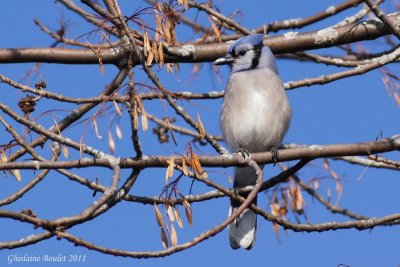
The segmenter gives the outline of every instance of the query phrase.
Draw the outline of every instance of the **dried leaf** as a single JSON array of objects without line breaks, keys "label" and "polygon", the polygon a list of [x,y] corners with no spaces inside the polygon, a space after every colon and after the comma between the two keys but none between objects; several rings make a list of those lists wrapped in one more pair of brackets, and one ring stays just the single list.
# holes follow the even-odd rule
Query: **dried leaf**
[{"label": "dried leaf", "polygon": [[394,92],[393,95],[396,102],[399,107],[400,105],[400,98],[397,92]]},{"label": "dried leaf", "polygon": [[331,190],[329,186],[327,189],[327,199],[329,203],[331,200]]},{"label": "dried leaf", "polygon": [[171,156],[171,159],[167,160],[168,164],[169,162],[166,172],[166,177],[165,175],[166,180],[166,184],[168,184],[168,182],[169,178],[173,176],[174,168],[174,166],[175,156]]},{"label": "dried leaf", "polygon": [[282,204],[281,205],[279,211],[280,216],[285,216],[288,212],[287,203],[288,203],[286,195],[284,192],[285,191],[281,191]]},{"label": "dried leaf", "polygon": [[330,173],[333,178],[337,181],[339,178],[335,171],[334,170],[330,170]]},{"label": "dried leaf", "polygon": [[114,106],[118,115],[121,116],[122,116],[122,112],[120,107],[119,107],[117,102],[114,100],[113,99]]},{"label": "dried leaf", "polygon": [[152,51],[151,50],[148,54],[146,62],[147,67],[148,66],[152,65],[153,59],[154,59],[154,55]]},{"label": "dried leaf", "polygon": [[142,114],[141,119],[142,125],[142,129],[144,132],[147,131],[148,127],[148,122],[146,113],[144,109],[143,105],[141,106],[142,108]]},{"label": "dried leaf", "polygon": [[55,119],[54,117],[53,120],[53,121],[57,130],[58,134],[61,134],[61,131],[56,120]]},{"label": "dried leaf", "polygon": [[186,10],[190,9],[189,8],[188,0],[183,0],[183,3]]},{"label": "dried leaf", "polygon": [[187,168],[186,161],[185,157],[182,157],[182,171],[184,175],[188,176],[188,172]]},{"label": "dried leaf", "polygon": [[66,145],[62,145],[61,148],[62,148],[62,152],[65,158],[70,158],[69,150],[68,149]]},{"label": "dried leaf", "polygon": [[154,8],[156,23],[155,40],[158,41],[160,40],[160,36],[161,36],[165,35],[163,33],[163,28],[160,16],[159,15],[157,10],[155,9]]},{"label": "dried leaf", "polygon": [[5,151],[3,148],[1,151],[1,159],[2,163],[4,163],[8,162],[8,159],[5,153]]},{"label": "dried leaf", "polygon": [[15,176],[16,180],[19,182],[22,180],[20,172],[18,169],[12,169],[14,170],[10,170],[13,176]]},{"label": "dried leaf", "polygon": [[230,174],[228,177],[229,184],[230,182],[232,185],[233,181],[233,178]]},{"label": "dried leaf", "polygon": [[296,209],[297,211],[301,211],[303,208],[303,204],[304,202],[302,194],[301,189],[300,187],[297,187],[296,194]]},{"label": "dried leaf", "polygon": [[175,217],[179,227],[182,229],[183,227],[183,223],[179,212],[177,208],[174,205],[173,209]]},{"label": "dried leaf", "polygon": [[[102,59],[101,53],[99,50],[99,53],[97,53],[98,57],[98,59],[100,70],[102,75],[106,74],[105,73],[104,65]],[[100,46],[99,49],[100,50]]]},{"label": "dried leaf", "polygon": [[212,29],[215,35],[216,39],[221,41],[221,34],[218,28],[215,24],[212,18],[210,17],[209,16],[209,20],[211,24]]},{"label": "dried leaf", "polygon": [[206,172],[203,169],[201,165],[198,156],[192,151],[194,150],[190,150],[190,156],[191,156],[190,160],[190,164],[192,168],[193,168],[196,173],[200,174],[203,178],[207,178],[208,176]]},{"label": "dried leaf", "polygon": [[183,199],[183,206],[184,204],[186,214],[187,220],[190,226],[192,226],[193,222],[193,220],[191,210],[190,204],[187,200]]},{"label": "dried leaf", "polygon": [[273,203],[271,203],[270,206],[271,210],[271,214],[275,216],[279,216],[280,214],[279,215],[279,210],[280,208],[279,203],[275,202]]},{"label": "dried leaf", "polygon": [[173,223],[171,223],[171,228],[170,232],[171,236],[171,242],[172,246],[174,246],[178,244],[177,234]]},{"label": "dried leaf", "polygon": [[122,139],[123,137],[122,131],[118,124],[115,124],[115,131],[118,139]]},{"label": "dried leaf", "polygon": [[134,129],[137,130],[138,130],[138,113],[136,108],[133,109],[133,113],[134,119],[133,117],[134,123]]},{"label": "dried leaf", "polygon": [[163,46],[161,42],[159,42],[158,49],[158,63],[160,67],[163,67],[164,63],[164,57]]},{"label": "dried leaf", "polygon": [[171,63],[167,63],[166,67],[167,65],[167,70],[169,73],[173,73],[173,64]]},{"label": "dried leaf", "polygon": [[146,31],[143,35],[143,48],[145,49],[143,49],[145,53],[146,56],[151,50],[150,43],[149,39],[148,34]]},{"label": "dried leaf", "polygon": [[104,138],[100,135],[96,119],[94,117],[93,121],[93,125],[95,129],[96,136],[100,139]]},{"label": "dried leaf", "polygon": [[161,238],[163,247],[166,248],[168,247],[168,240],[166,234],[163,227],[162,229],[161,227]]},{"label": "dried leaf", "polygon": [[342,191],[342,186],[340,182],[338,180],[336,183],[336,191],[340,196]]},{"label": "dried leaf", "polygon": [[83,134],[80,139],[79,147],[80,157],[82,157],[83,151]]},{"label": "dried leaf", "polygon": [[328,159],[325,158],[324,161],[323,167],[327,170],[331,169],[330,168],[330,165]]},{"label": "dried leaf", "polygon": [[114,153],[115,151],[116,145],[111,132],[109,129],[108,134],[108,146],[111,153]]},{"label": "dried leaf", "polygon": [[273,230],[276,235],[280,234],[279,233],[279,228],[280,228],[278,224],[276,223],[271,224],[273,225]]},{"label": "dried leaf", "polygon": [[154,203],[154,210],[156,217],[158,225],[162,228],[164,227],[164,223],[162,215],[156,203]]},{"label": "dried leaf", "polygon": [[158,63],[159,59],[158,51],[157,47],[157,43],[155,42],[153,42],[152,45],[151,49],[152,53],[154,56],[155,62]]},{"label": "dried leaf", "polygon": [[167,214],[170,221],[170,222],[174,222],[175,220],[175,218],[173,210],[171,206],[171,204],[170,206],[167,202],[165,205],[167,210]]},{"label": "dried leaf", "polygon": [[287,196],[290,204],[290,210],[293,212],[297,211],[296,210],[295,193],[294,183],[292,182],[291,181],[290,189],[285,192],[287,192]]},{"label": "dried leaf", "polygon": [[205,131],[204,126],[200,117],[199,113],[197,113],[197,114],[199,133],[202,139],[204,139],[205,135]]},{"label": "dried leaf", "polygon": [[141,100],[139,96],[137,95],[135,96],[137,103],[137,104],[139,108],[141,113],[141,117],[142,129],[144,132],[147,131],[148,127],[148,122],[146,112],[143,105]]}]

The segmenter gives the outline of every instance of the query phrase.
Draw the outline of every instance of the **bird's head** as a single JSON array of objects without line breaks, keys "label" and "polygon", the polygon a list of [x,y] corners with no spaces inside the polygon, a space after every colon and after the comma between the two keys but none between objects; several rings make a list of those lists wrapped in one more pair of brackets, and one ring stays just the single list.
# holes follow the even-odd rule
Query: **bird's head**
[{"label": "bird's head", "polygon": [[230,46],[225,57],[217,59],[214,63],[216,65],[222,65],[229,64],[232,68],[232,72],[235,72],[265,67],[269,68],[276,72],[276,66],[275,59],[269,47],[263,45],[264,34],[253,34],[238,39],[230,45]]}]

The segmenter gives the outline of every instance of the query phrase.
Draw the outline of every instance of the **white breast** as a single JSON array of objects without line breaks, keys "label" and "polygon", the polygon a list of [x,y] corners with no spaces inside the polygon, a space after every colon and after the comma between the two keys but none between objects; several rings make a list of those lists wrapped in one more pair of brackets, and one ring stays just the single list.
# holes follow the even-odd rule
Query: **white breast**
[{"label": "white breast", "polygon": [[250,152],[257,152],[266,151],[280,144],[289,124],[290,118],[290,107],[282,83],[276,73],[267,68],[250,70],[245,72],[237,72],[232,74],[229,80],[225,94],[221,113],[220,122],[225,140],[232,149],[244,148]]}]

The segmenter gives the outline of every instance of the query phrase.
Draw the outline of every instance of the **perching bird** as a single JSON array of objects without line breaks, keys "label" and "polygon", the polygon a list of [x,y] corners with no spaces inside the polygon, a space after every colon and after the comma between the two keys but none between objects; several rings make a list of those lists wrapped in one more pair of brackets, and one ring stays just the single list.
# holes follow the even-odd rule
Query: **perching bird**
[{"label": "perching bird", "polygon": [[[223,133],[224,139],[233,151],[242,150],[252,153],[270,151],[276,149],[280,144],[289,126],[291,115],[291,109],[282,82],[279,77],[274,56],[269,47],[263,45],[263,34],[255,34],[240,38],[230,45],[226,56],[215,61],[215,65],[229,64],[231,68],[230,76],[225,91],[220,119],[220,123]],[[229,225],[229,234],[230,244],[233,249],[242,248],[250,249],[254,246],[256,237],[256,215],[251,209],[246,209],[238,218]],[[234,189],[256,184],[257,177],[254,169],[250,167],[236,167],[234,178]],[[233,214],[241,204],[236,201],[231,201],[229,215]]]}]

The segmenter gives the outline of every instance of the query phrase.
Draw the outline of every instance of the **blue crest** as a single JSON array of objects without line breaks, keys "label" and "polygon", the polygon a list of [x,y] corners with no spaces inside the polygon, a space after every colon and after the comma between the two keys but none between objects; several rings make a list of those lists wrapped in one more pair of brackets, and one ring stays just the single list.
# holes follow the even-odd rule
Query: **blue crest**
[{"label": "blue crest", "polygon": [[230,46],[228,50],[228,54],[229,52],[231,55],[234,50],[234,48],[239,46],[243,44],[251,44],[252,46],[256,46],[261,44],[263,42],[264,36],[263,34],[252,34],[254,35],[250,35],[242,37],[238,39],[233,43]]}]

